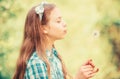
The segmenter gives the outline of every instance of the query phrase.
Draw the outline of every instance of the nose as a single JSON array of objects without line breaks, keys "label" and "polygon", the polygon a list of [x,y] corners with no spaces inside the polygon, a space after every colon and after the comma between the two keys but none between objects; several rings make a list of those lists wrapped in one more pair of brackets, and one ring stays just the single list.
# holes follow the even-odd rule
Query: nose
[{"label": "nose", "polygon": [[66,27],[67,26],[64,20],[63,22],[63,26]]}]

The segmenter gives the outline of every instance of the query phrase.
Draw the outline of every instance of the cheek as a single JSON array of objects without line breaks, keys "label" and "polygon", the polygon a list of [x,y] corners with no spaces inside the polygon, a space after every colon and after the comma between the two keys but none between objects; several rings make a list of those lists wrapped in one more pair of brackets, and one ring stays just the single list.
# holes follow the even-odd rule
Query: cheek
[{"label": "cheek", "polygon": [[58,39],[62,37],[63,38],[65,34],[63,28],[58,25],[54,26],[52,26],[49,31],[49,36],[51,36],[55,38],[59,38]]},{"label": "cheek", "polygon": [[62,32],[63,31],[63,27],[60,25],[62,24],[54,23],[52,24],[51,25],[50,30],[57,33],[58,32]]},{"label": "cheek", "polygon": [[51,28],[50,32],[54,35],[61,34],[62,32],[62,28],[58,27],[55,27]]}]

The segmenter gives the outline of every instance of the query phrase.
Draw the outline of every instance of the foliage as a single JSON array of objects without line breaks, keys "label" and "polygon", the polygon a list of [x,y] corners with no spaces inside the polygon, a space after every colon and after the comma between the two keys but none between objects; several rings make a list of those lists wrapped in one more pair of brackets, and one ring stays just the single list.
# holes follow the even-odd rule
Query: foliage
[{"label": "foliage", "polygon": [[15,29],[12,24],[13,23],[9,23],[10,20],[12,20],[16,19],[18,14],[17,14],[21,8],[17,7],[19,8],[13,8],[14,6],[15,0],[0,0],[0,25],[1,23],[0,28],[0,61],[1,59],[0,64],[0,79],[7,79],[11,78],[13,72],[13,68],[11,67],[9,63],[11,62],[12,63],[14,62],[8,61],[12,59],[9,59],[9,56],[14,52],[15,52],[16,49],[14,48],[14,44],[11,44],[15,42],[11,39],[14,38],[11,36],[15,36],[14,31],[15,33]]},{"label": "foliage", "polygon": [[[108,3],[112,3],[107,6],[106,6],[104,2],[101,6],[102,6],[102,7],[99,7],[99,12],[100,10],[103,16],[102,17],[98,22],[97,26],[101,27],[101,33],[103,37],[103,38],[107,38],[112,47],[112,50],[110,54],[111,54],[110,60],[109,62],[113,63],[115,65],[115,69],[106,73],[105,78],[106,79],[119,79],[120,77],[120,62],[119,64],[120,60],[120,36],[119,38],[120,34],[120,18],[119,20],[120,16],[119,14],[120,10],[120,7],[118,7],[120,3],[120,1],[118,0],[114,0],[116,1],[111,1]],[[105,8],[101,8],[103,7],[104,7]],[[111,5],[113,6],[110,6]]]}]

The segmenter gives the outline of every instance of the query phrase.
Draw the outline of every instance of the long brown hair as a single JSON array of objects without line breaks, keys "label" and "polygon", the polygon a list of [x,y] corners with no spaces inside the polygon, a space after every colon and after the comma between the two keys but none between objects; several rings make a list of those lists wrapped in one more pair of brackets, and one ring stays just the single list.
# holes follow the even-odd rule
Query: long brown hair
[{"label": "long brown hair", "polygon": [[[43,31],[42,29],[43,25],[47,24],[49,20],[49,16],[51,12],[56,6],[53,4],[47,4],[44,6],[45,10],[41,21],[40,20],[39,15],[36,14],[34,9],[36,8],[34,7],[28,12],[25,23],[24,32],[23,42],[20,50],[20,54],[17,61],[17,64],[14,76],[13,75],[13,79],[23,79],[24,77],[26,67],[26,63],[27,61],[30,57],[34,51],[38,51],[36,52],[39,53],[40,56],[46,64],[47,66],[48,72],[47,70],[49,79],[50,77],[50,65],[48,60],[45,54],[45,46],[46,38],[44,34],[43,35]],[[64,74],[64,78],[66,79],[67,72],[61,57],[58,53],[58,58],[59,58],[62,64],[63,72]]]}]

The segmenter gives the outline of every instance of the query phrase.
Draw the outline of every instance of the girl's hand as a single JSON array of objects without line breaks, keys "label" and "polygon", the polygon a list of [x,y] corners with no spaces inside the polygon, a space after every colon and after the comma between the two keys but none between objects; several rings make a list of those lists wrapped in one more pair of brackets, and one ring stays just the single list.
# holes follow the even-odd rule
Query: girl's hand
[{"label": "girl's hand", "polygon": [[95,68],[95,66],[92,61],[93,60],[88,60],[87,62],[82,65],[78,71],[78,73],[76,75],[75,79],[88,79],[94,76],[99,70],[98,68]]}]

